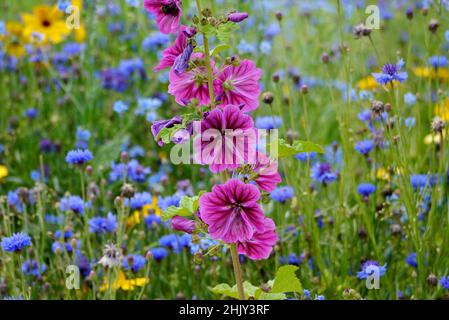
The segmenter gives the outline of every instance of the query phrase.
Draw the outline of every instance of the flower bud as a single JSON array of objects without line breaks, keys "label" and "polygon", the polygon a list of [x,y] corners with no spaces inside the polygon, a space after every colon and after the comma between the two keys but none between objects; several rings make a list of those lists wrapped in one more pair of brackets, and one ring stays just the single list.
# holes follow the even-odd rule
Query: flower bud
[{"label": "flower bud", "polygon": [[248,13],[244,12],[234,12],[229,14],[228,15],[228,21],[234,22],[237,23],[241,22],[249,17]]}]

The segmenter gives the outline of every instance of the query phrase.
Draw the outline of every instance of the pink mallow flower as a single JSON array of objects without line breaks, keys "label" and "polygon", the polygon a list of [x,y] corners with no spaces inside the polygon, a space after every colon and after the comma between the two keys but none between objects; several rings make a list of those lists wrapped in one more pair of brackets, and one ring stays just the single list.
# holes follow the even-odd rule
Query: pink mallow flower
[{"label": "pink mallow flower", "polygon": [[145,0],[144,5],[145,9],[152,13],[156,16],[156,22],[161,32],[165,34],[173,33],[177,33],[179,28],[180,17],[182,16],[182,9],[180,0]]},{"label": "pink mallow flower", "polygon": [[250,60],[242,60],[239,66],[226,66],[222,71],[218,73],[214,82],[215,91],[217,94],[217,100],[221,100],[221,105],[233,104],[238,105],[244,104],[243,111],[247,112],[256,109],[259,104],[259,100],[260,90],[259,81],[262,75],[262,70],[257,68],[254,62]]},{"label": "pink mallow flower", "polygon": [[260,206],[257,202],[260,197],[260,192],[255,186],[244,183],[237,179],[232,179],[223,184],[214,186],[211,192],[203,194],[199,201],[201,219],[208,225],[208,230],[212,238],[221,240],[227,243],[245,242],[253,238],[255,232],[265,232],[265,216]]},{"label": "pink mallow flower", "polygon": [[276,187],[276,185],[282,181],[281,177],[278,172],[278,161],[272,160],[266,155],[262,153],[258,153],[257,161],[253,169],[257,175],[254,180],[261,190],[269,192],[273,191]]},{"label": "pink mallow flower", "polygon": [[[191,58],[193,60],[197,60],[199,66],[181,73],[176,72],[172,67],[169,74],[169,83],[168,92],[175,97],[176,102],[181,105],[186,105],[191,100],[197,98],[200,105],[207,105],[210,103],[209,88],[207,78],[207,71],[205,66],[201,65],[200,54],[194,53]],[[213,73],[217,71],[213,63],[212,62]]]},{"label": "pink mallow flower", "polygon": [[206,115],[202,121],[194,123],[194,129],[195,133],[202,133],[194,140],[195,160],[201,164],[208,164],[211,171],[215,173],[221,172],[227,169],[233,170],[243,163],[256,163],[256,152],[257,130],[253,127],[254,125],[252,118],[246,114],[237,106],[232,105],[228,105],[223,108],[216,108]]},{"label": "pink mallow flower", "polygon": [[179,216],[174,216],[171,220],[173,230],[182,231],[190,234],[194,231],[195,227],[195,221],[193,220],[187,219],[183,217]]},{"label": "pink mallow flower", "polygon": [[267,259],[270,255],[274,246],[278,239],[275,229],[275,225],[272,219],[268,218],[265,218],[264,225],[265,227],[263,232],[256,231],[253,236],[251,240],[244,242],[237,242],[237,250],[239,254],[243,254],[247,256],[253,260],[258,260]]},{"label": "pink mallow flower", "polygon": [[174,63],[177,57],[182,54],[184,50],[187,46],[187,40],[188,38],[187,33],[188,27],[181,25],[180,30],[178,34],[175,42],[169,47],[163,50],[162,54],[162,58],[158,65],[154,69],[154,71],[158,71],[162,70],[166,68],[170,68]]}]

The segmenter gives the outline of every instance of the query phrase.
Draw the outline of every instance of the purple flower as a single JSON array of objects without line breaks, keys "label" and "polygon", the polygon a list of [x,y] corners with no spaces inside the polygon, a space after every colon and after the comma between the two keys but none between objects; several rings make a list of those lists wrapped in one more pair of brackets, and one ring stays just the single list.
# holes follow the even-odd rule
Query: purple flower
[{"label": "purple flower", "polygon": [[367,155],[368,153],[372,151],[375,145],[373,140],[362,140],[364,141],[360,141],[355,144],[355,150],[361,154],[363,155]]},{"label": "purple flower", "polygon": [[116,216],[109,212],[107,216],[108,217],[103,217],[99,216],[91,218],[88,223],[89,225],[89,232],[92,233],[97,233],[98,235],[115,232],[117,229],[117,220]]},{"label": "purple flower", "polygon": [[193,45],[190,41],[187,45],[187,47],[183,50],[182,54],[177,57],[174,62],[173,67],[174,72],[179,75],[183,73],[188,69],[189,65],[190,58],[193,52]]},{"label": "purple flower", "polygon": [[180,116],[176,116],[169,120],[160,120],[154,121],[151,127],[151,131],[153,135],[159,146],[163,146],[164,145],[163,140],[159,138],[160,139],[156,140],[159,133],[162,129],[166,128],[170,128],[177,124],[181,124],[182,122],[182,117]]},{"label": "purple flower", "polygon": [[183,217],[180,216],[176,216],[171,219],[172,227],[174,230],[181,231],[191,234],[194,231],[195,227],[195,221],[193,220],[187,219]]},{"label": "purple flower", "polygon": [[328,163],[317,163],[312,167],[311,172],[311,178],[318,182],[326,185],[337,180],[338,176],[335,172],[332,171],[332,166]]},{"label": "purple flower", "polygon": [[233,13],[228,14],[228,21],[234,22],[237,23],[241,22],[249,17],[248,13],[244,12],[235,12]]},{"label": "purple flower", "polygon": [[376,191],[376,187],[373,184],[369,183],[362,183],[358,186],[357,190],[360,195],[367,199],[370,195]]},{"label": "purple flower", "polygon": [[362,264],[361,269],[362,270],[357,273],[357,277],[360,279],[365,279],[372,275],[376,275],[383,276],[386,272],[386,265],[382,266],[376,261],[374,260],[368,260]]}]

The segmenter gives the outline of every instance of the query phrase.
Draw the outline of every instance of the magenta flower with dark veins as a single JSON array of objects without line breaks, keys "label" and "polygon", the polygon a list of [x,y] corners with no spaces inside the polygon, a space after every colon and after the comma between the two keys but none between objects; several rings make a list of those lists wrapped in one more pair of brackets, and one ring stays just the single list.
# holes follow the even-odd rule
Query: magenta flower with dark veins
[{"label": "magenta flower with dark veins", "polygon": [[209,165],[211,171],[215,173],[224,171],[225,169],[233,170],[245,163],[256,163],[256,152],[255,148],[257,139],[257,131],[254,127],[253,121],[251,117],[243,112],[240,107],[232,105],[228,105],[223,108],[214,108],[199,124],[201,129],[195,128],[195,131],[200,131],[201,135],[194,140],[195,156],[198,163]]},{"label": "magenta flower with dark veins", "polygon": [[244,254],[253,260],[267,259],[270,255],[278,239],[275,229],[275,225],[272,219],[268,218],[265,218],[264,225],[265,227],[263,232],[255,232],[251,240],[244,242],[237,242],[237,249],[239,254]]},{"label": "magenta flower with dark veins", "polygon": [[244,104],[243,111],[251,111],[257,108],[259,104],[259,100],[260,90],[259,81],[262,75],[262,70],[256,67],[255,63],[250,60],[242,60],[239,66],[226,66],[222,71],[218,73],[214,82],[214,87],[217,94],[217,100],[221,100],[221,106],[230,104],[237,105]]},{"label": "magenta flower with dark veins", "polygon": [[260,198],[260,193],[257,187],[244,183],[237,179],[232,179],[223,184],[214,186],[211,192],[202,195],[199,202],[200,206],[201,219],[208,225],[208,231],[213,238],[221,240],[227,243],[245,242],[253,238],[254,234],[257,232],[261,233],[265,231],[265,219],[264,214],[260,206],[257,202]]},{"label": "magenta flower with dark veins", "polygon": [[178,33],[180,18],[182,15],[181,0],[145,0],[144,5],[145,9],[152,13],[156,16],[156,22],[161,32],[165,34],[174,33]]},{"label": "magenta flower with dark veins", "polygon": [[169,47],[163,50],[162,54],[162,58],[158,65],[154,69],[154,71],[159,71],[168,68],[172,67],[177,57],[182,54],[184,50],[187,46],[187,40],[189,36],[187,35],[187,31],[191,29],[183,25],[180,26],[180,31],[177,36],[176,41]]}]

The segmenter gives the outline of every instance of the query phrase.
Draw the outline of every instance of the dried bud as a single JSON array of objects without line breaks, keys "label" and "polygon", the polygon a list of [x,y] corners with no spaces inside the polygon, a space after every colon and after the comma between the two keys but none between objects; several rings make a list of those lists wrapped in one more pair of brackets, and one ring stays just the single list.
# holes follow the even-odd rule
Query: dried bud
[{"label": "dried bud", "polygon": [[304,83],[301,87],[301,93],[306,94],[308,93],[308,86],[305,84]]},{"label": "dried bud", "polygon": [[437,286],[438,282],[438,278],[432,273],[427,277],[427,282],[429,286],[433,287]]},{"label": "dried bud", "polygon": [[440,134],[442,133],[445,128],[445,123],[442,119],[437,116],[437,117],[434,118],[431,124],[432,131],[435,133]]},{"label": "dried bud", "polygon": [[385,108],[385,106],[383,102],[377,100],[373,100],[371,104],[371,108],[372,112],[376,115],[379,115],[384,112]]},{"label": "dried bud", "polygon": [[321,59],[322,63],[326,64],[329,63],[330,59],[330,57],[328,53],[326,52],[325,52],[321,55]]},{"label": "dried bud", "polygon": [[86,165],[85,171],[87,175],[91,176],[93,172],[93,167],[89,165],[87,167]]},{"label": "dried bud", "polygon": [[121,161],[126,163],[126,161],[127,163],[129,159],[129,155],[128,152],[124,151],[120,154],[120,157]]},{"label": "dried bud", "polygon": [[274,99],[274,97],[272,93],[270,92],[267,92],[263,93],[263,102],[266,104],[271,105],[273,103]]},{"label": "dried bud", "polygon": [[278,21],[282,21],[283,17],[283,13],[281,11],[277,11],[275,14],[276,18]]},{"label": "dried bud", "polygon": [[429,31],[435,34],[437,31],[439,27],[439,21],[435,19],[432,19],[430,22],[428,27]]},{"label": "dried bud", "polygon": [[414,15],[413,8],[409,7],[407,7],[406,11],[406,15],[407,19],[412,20]]},{"label": "dried bud", "polygon": [[278,73],[276,73],[272,75],[272,80],[274,83],[278,83],[280,81],[280,77]]},{"label": "dried bud", "polygon": [[362,23],[357,25],[353,27],[353,33],[356,39],[360,39],[362,37],[369,36],[371,33],[371,29],[367,27]]},{"label": "dried bud", "polygon": [[135,192],[135,191],[134,187],[130,184],[127,184],[127,183],[123,185],[121,189],[121,196],[125,198],[132,198],[134,196]]}]

